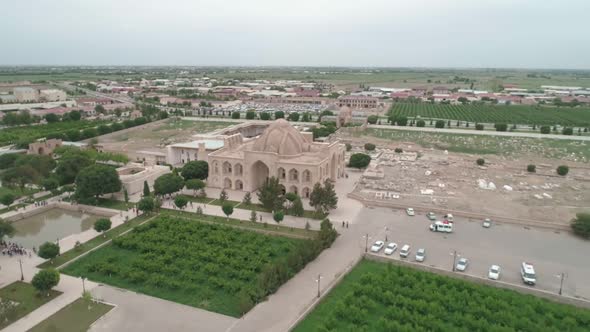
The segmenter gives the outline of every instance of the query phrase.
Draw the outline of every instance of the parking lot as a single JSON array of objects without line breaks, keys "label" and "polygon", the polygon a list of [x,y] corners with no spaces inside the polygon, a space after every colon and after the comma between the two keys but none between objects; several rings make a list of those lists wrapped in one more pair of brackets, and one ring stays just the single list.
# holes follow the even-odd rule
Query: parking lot
[{"label": "parking lot", "polygon": [[[560,286],[560,276],[564,272],[563,294],[582,298],[590,299],[590,286],[587,282],[590,278],[590,267],[587,256],[590,251],[590,242],[579,239],[570,234],[525,228],[506,224],[493,223],[491,228],[482,228],[482,220],[470,220],[455,216],[453,233],[445,233],[431,232],[428,228],[431,222],[423,212],[417,211],[415,217],[408,216],[404,211],[375,208],[364,208],[357,218],[357,223],[364,224],[369,233],[368,249],[375,241],[387,239],[385,246],[390,242],[397,242],[398,248],[393,255],[387,257],[400,260],[399,250],[405,244],[411,245],[411,252],[406,260],[415,261],[415,253],[418,248],[426,248],[426,258],[423,264],[444,269],[451,270],[453,265],[453,252],[457,252],[457,260],[462,257],[469,259],[469,264],[465,272],[459,272],[481,277],[487,277],[489,267],[494,264],[501,266],[500,281],[523,285],[520,274],[520,265],[523,261],[534,264],[537,280],[536,288],[558,293]],[[366,241],[364,235],[358,239],[360,249],[364,250]],[[385,256],[383,248],[378,255]],[[440,220],[443,216],[437,215]]]}]

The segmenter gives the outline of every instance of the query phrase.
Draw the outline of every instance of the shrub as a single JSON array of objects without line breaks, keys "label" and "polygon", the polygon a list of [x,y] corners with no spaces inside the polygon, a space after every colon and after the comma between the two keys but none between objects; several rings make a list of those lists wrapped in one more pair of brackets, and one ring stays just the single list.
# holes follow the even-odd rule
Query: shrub
[{"label": "shrub", "polygon": [[587,239],[590,239],[590,213],[578,213],[574,219],[572,220],[571,225],[573,232],[578,235]]},{"label": "shrub", "polygon": [[240,112],[236,111],[234,112],[232,112],[231,117],[233,119],[240,119]]},{"label": "shrub", "polygon": [[442,120],[437,120],[435,124],[435,128],[444,128],[445,124],[446,123]]},{"label": "shrub", "polygon": [[370,115],[369,117],[368,115],[367,122],[370,124],[376,124],[378,120],[378,116],[376,115]]},{"label": "shrub", "polygon": [[285,115],[284,111],[275,111],[274,116],[275,114],[275,119],[277,119],[284,118],[285,116]]},{"label": "shrub", "polygon": [[485,164],[485,160],[482,158],[478,158],[476,161],[477,165],[482,166]]},{"label": "shrub", "polygon": [[366,143],[364,146],[365,150],[370,151],[374,151],[376,147],[375,144],[370,143]]},{"label": "shrub", "polygon": [[425,121],[423,120],[418,120],[416,123],[416,127],[425,127]]},{"label": "shrub", "polygon": [[564,129],[563,127],[562,134],[565,135],[573,135],[573,128],[569,127],[565,127]]},{"label": "shrub", "polygon": [[482,124],[476,124],[475,128],[476,130],[480,130],[480,131],[484,130],[484,125]]},{"label": "shrub", "polygon": [[271,117],[270,113],[266,112],[261,112],[260,115],[259,114],[261,120],[270,120],[271,118]]},{"label": "shrub", "polygon": [[351,155],[348,166],[360,169],[364,168],[368,166],[371,160],[371,158],[369,155],[361,153],[356,153]]},{"label": "shrub", "polygon": [[249,120],[257,118],[256,117],[256,113],[257,112],[250,110],[246,112],[246,119],[250,119]]},{"label": "shrub", "polygon": [[550,134],[551,130],[550,126],[541,126],[540,128],[540,132],[543,134]]},{"label": "shrub", "polygon": [[59,253],[60,249],[59,245],[56,244],[51,242],[44,242],[39,248],[38,253],[39,257],[46,259],[52,259],[56,257]]},{"label": "shrub", "polygon": [[31,283],[36,290],[40,293],[45,294],[59,283],[60,278],[60,274],[54,269],[46,269],[38,272],[34,276]]},{"label": "shrub", "polygon": [[352,149],[352,145],[350,143],[346,143],[345,145],[346,147],[346,151],[350,151]]},{"label": "shrub", "polygon": [[536,171],[536,166],[534,164],[531,164],[527,165],[527,171],[531,173],[535,173]]},{"label": "shrub", "polygon": [[563,176],[567,175],[569,171],[569,167],[565,165],[559,165],[556,170],[559,175]]},{"label": "shrub", "polygon": [[408,123],[408,118],[406,117],[400,117],[396,119],[395,122],[398,126],[406,126]]},{"label": "shrub", "polygon": [[508,125],[504,123],[498,123],[494,125],[494,128],[499,132],[503,132],[507,131],[508,127]]},{"label": "shrub", "polygon": [[401,148],[395,148],[395,153],[402,153],[403,151],[403,149]]}]

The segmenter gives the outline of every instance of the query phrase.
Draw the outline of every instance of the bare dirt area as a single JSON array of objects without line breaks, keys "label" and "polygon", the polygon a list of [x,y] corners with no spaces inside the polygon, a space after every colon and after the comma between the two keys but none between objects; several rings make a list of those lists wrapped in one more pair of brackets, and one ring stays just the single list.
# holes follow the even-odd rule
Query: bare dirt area
[{"label": "bare dirt area", "polygon": [[[395,141],[363,136],[344,136],[353,146],[351,153],[364,152],[363,145],[369,141],[377,145],[377,150],[372,154],[373,160],[356,187],[354,193],[372,201],[436,211],[455,211],[490,217],[518,219],[527,224],[542,223],[558,224],[565,229],[577,212],[588,211],[590,204],[590,164],[552,159],[533,155],[509,156],[456,153],[424,147],[412,142]],[[564,164],[570,167],[570,173],[564,177],[556,174],[556,167]],[[536,164],[536,173],[527,172],[527,164]],[[475,161],[479,158],[485,158],[485,166],[478,166]],[[402,147],[404,153],[396,153],[393,149]]]}]

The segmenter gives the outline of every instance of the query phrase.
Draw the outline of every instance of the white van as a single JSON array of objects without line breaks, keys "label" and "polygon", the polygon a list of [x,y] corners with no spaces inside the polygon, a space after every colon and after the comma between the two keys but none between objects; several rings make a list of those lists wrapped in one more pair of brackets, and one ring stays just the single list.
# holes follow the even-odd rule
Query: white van
[{"label": "white van", "polygon": [[433,231],[440,232],[444,232],[451,233],[453,230],[453,224],[451,223],[445,223],[440,221],[436,221],[436,222],[430,225],[430,230]]},{"label": "white van", "polygon": [[400,257],[405,258],[407,258],[410,252],[410,246],[407,244],[406,244],[401,248],[400,253]]},{"label": "white van", "polygon": [[521,276],[524,283],[530,285],[535,285],[536,281],[536,276],[535,271],[533,265],[525,262],[522,262],[521,267]]}]

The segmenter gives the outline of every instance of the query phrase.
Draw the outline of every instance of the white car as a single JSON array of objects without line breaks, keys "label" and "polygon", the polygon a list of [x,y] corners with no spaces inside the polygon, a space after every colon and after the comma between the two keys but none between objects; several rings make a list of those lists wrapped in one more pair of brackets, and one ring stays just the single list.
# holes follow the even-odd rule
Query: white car
[{"label": "white car", "polygon": [[426,256],[425,249],[423,248],[419,248],[421,249],[418,249],[415,256],[415,260],[418,262],[423,262],[425,259],[425,254]]},{"label": "white car", "polygon": [[500,272],[501,270],[499,266],[497,265],[492,265],[489,270],[488,274],[488,278],[494,280],[498,280],[500,276]]},{"label": "white car", "polygon": [[491,227],[491,223],[492,223],[491,219],[487,218],[486,218],[483,222],[482,226],[485,228],[489,228]]},{"label": "white car", "polygon": [[410,252],[410,245],[406,244],[401,248],[400,253],[400,257],[403,258],[407,258]]},{"label": "white car", "polygon": [[407,208],[406,211],[407,215],[410,216],[414,216],[415,214],[415,212],[413,208]]},{"label": "white car", "polygon": [[384,246],[384,242],[382,241],[376,241],[372,246],[371,248],[371,252],[375,252],[375,253],[380,251],[383,247]]},{"label": "white car", "polygon": [[431,212],[428,212],[426,215],[428,219],[432,221],[436,221],[436,217],[435,213]]},{"label": "white car", "polygon": [[456,265],[456,270],[462,272],[466,270],[469,262],[468,259],[464,258],[460,258]]},{"label": "white car", "polygon": [[388,244],[384,251],[384,252],[386,255],[390,255],[394,253],[395,252],[397,248],[397,244],[393,242],[392,242]]}]

